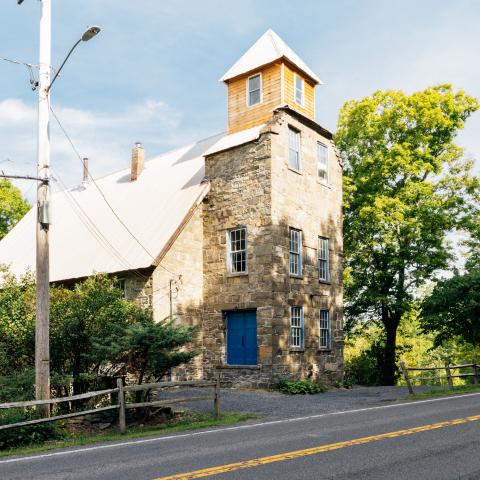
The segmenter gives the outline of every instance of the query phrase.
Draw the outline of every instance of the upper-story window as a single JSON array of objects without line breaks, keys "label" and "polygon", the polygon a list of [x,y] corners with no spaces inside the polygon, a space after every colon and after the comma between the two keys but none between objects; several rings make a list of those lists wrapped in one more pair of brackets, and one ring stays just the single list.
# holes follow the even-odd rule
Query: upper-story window
[{"label": "upper-story window", "polygon": [[321,281],[330,282],[330,271],[329,238],[319,237],[318,242],[318,258],[319,280]]},{"label": "upper-story window", "polygon": [[295,74],[294,73],[295,94],[295,102],[303,107],[304,103],[304,81],[299,75]]},{"label": "upper-story window", "polygon": [[247,78],[247,102],[248,106],[252,106],[261,103],[262,99],[261,91],[262,83],[262,79],[260,73]]},{"label": "upper-story window", "polygon": [[243,273],[247,272],[246,242],[246,227],[241,227],[228,231],[228,271],[231,273]]},{"label": "upper-story window", "polygon": [[329,179],[328,178],[328,147],[318,141],[317,146],[317,165],[318,177],[320,181],[324,183],[328,183]]},{"label": "upper-story window", "polygon": [[290,228],[289,233],[290,233],[289,244],[289,271],[290,275],[295,276],[302,276],[302,231],[296,229]]},{"label": "upper-story window", "polygon": [[299,306],[290,306],[290,347],[298,349],[304,348],[304,325],[303,308]]},{"label": "upper-story window", "polygon": [[300,132],[292,127],[289,127],[289,167],[297,171],[300,171]]}]

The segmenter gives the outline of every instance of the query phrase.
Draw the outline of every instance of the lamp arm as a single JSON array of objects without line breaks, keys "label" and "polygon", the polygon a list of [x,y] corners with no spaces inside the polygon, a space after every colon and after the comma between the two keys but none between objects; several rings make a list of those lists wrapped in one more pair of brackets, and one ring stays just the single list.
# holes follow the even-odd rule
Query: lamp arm
[{"label": "lamp arm", "polygon": [[53,84],[57,78],[60,72],[68,60],[70,56],[74,50],[82,40],[81,37],[73,46],[62,63],[60,67],[56,72],[55,75],[50,84],[46,90],[47,95],[48,94]]}]

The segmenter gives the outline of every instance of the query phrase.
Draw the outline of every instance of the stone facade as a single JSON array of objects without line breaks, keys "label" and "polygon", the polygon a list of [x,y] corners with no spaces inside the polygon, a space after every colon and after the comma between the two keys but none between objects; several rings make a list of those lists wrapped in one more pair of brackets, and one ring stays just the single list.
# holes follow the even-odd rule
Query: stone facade
[{"label": "stone facade", "polygon": [[[302,116],[292,114],[286,109],[279,109],[266,127],[259,140],[206,158],[206,175],[211,183],[211,190],[204,204],[204,307],[203,328],[206,351],[204,361],[205,376],[210,376],[216,368],[220,368],[224,379],[236,384],[241,383],[253,386],[270,386],[283,377],[311,377],[331,384],[342,379],[343,371],[342,285],[341,280],[342,222],[341,208],[342,192],[342,169],[331,141]],[[226,351],[226,328],[225,319],[229,311],[252,309],[256,312],[258,366],[228,366]],[[238,226],[247,227],[247,252],[248,274],[229,274],[227,268],[227,231]],[[303,274],[300,279],[289,275],[289,227],[301,230],[303,234]],[[290,309],[292,305],[303,307],[305,331],[304,349],[290,348]],[[299,172],[288,169],[288,126],[299,130],[301,137],[301,167]],[[330,282],[319,282],[317,253],[319,235],[330,240]],[[317,179],[317,141],[329,147],[329,181],[326,186]],[[326,349],[319,349],[319,309],[329,309],[331,326],[331,346]]]},{"label": "stone facade", "polygon": [[[342,246],[342,168],[328,133],[310,120],[286,108],[275,111],[272,119],[264,128],[258,140],[207,156],[205,160],[205,175],[210,183],[210,191],[201,204],[195,208],[165,256],[145,281],[135,276],[127,280],[127,296],[138,298],[141,304],[153,307],[155,319],[160,321],[170,315],[170,280],[172,284],[173,315],[178,322],[199,325],[196,347],[201,353],[192,363],[176,370],[173,375],[176,379],[211,378],[220,370],[224,384],[258,387],[274,386],[281,378],[311,378],[331,385],[343,377]],[[255,311],[257,365],[229,365],[227,349],[227,320],[229,312]],[[245,227],[247,232],[247,273],[228,273],[228,231],[238,227]],[[289,275],[289,228],[302,230],[302,277]],[[304,321],[304,344],[302,348],[292,348],[290,340],[290,306],[302,306]],[[329,238],[330,281],[319,282],[318,263],[318,237]],[[301,160],[299,172],[288,167],[289,126],[301,133]],[[320,182],[317,173],[317,142],[329,147],[329,178],[327,184]],[[320,348],[320,309],[328,310],[330,315],[331,339],[329,348]]]}]

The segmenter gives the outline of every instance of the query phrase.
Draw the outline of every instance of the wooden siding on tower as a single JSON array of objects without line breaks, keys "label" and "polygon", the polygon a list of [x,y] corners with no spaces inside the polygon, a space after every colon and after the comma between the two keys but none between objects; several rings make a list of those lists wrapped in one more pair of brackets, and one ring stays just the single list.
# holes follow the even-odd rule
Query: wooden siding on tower
[{"label": "wooden siding on tower", "polygon": [[[273,110],[281,104],[281,63],[275,63],[228,82],[228,132],[229,134],[257,126],[268,121],[272,116]],[[258,73],[262,73],[262,103],[252,106],[247,106],[247,78]]]},{"label": "wooden siding on tower", "polygon": [[[311,80],[298,70],[285,63],[284,66],[284,103],[288,104],[292,108],[309,118],[315,121],[315,108],[314,104],[315,100],[314,92],[315,86]],[[304,80],[304,106],[297,104],[294,97],[294,72]]]}]

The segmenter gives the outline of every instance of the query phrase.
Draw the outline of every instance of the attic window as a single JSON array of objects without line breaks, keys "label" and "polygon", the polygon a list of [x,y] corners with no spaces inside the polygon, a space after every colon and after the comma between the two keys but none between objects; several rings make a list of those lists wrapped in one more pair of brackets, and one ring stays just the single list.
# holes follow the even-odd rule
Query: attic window
[{"label": "attic window", "polygon": [[262,82],[261,75],[260,73],[247,78],[247,100],[248,106],[252,106],[261,103],[261,90]]},{"label": "attic window", "polygon": [[304,103],[304,81],[299,75],[295,74],[294,73],[295,94],[295,102],[303,107]]}]

